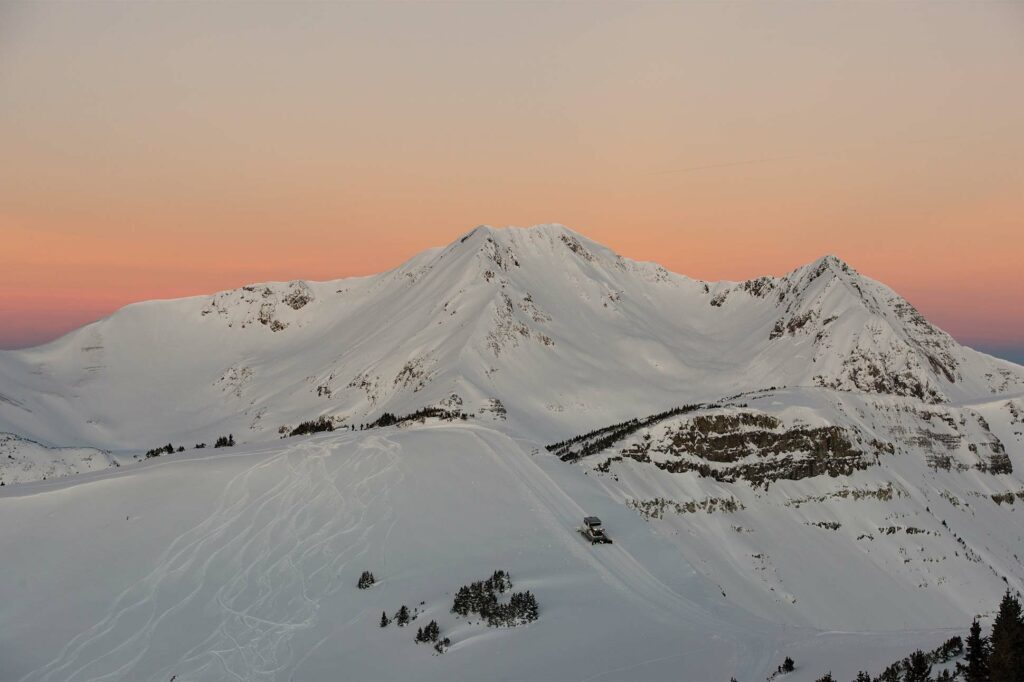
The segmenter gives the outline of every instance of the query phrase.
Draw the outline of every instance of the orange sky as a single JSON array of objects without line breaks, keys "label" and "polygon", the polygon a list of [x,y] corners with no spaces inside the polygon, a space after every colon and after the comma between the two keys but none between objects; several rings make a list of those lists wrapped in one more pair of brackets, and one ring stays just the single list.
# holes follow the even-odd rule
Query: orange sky
[{"label": "orange sky", "polygon": [[826,253],[835,253],[869,276],[885,281],[958,338],[986,347],[1024,347],[1024,3],[825,3],[787,2],[549,4],[421,3],[342,4],[208,3],[5,3],[0,6],[0,348],[39,342],[135,300],[202,293],[267,279],[329,278],[381,271],[427,247],[445,244],[473,226],[562,222],[632,258],[655,260],[673,270],[709,280],[781,273]]}]

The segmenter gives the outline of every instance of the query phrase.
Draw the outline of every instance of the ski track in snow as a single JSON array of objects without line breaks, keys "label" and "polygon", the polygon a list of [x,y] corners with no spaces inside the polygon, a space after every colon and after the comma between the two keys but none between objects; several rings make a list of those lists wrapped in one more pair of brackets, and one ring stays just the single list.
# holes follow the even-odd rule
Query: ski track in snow
[{"label": "ski track in snow", "polygon": [[[484,446],[483,451],[490,453],[495,465],[508,471],[518,480],[539,515],[555,537],[563,536],[564,544],[574,556],[590,566],[614,590],[637,601],[643,609],[665,623],[666,627],[677,628],[684,624],[699,632],[713,631],[715,640],[733,640],[733,665],[740,665],[739,651],[744,651],[743,663],[745,668],[753,671],[775,656],[775,642],[764,638],[764,632],[749,629],[741,630],[734,624],[709,611],[668,586],[649,571],[620,543],[600,547],[600,552],[594,552],[581,541],[573,527],[585,514],[585,510],[523,450],[520,456],[502,457],[497,454],[501,444],[489,443],[483,434],[488,431],[472,429],[472,433]],[[587,679],[593,679],[662,660],[658,658],[603,672]]]},{"label": "ski track in snow", "polygon": [[[400,473],[396,446],[385,438],[374,437],[350,452],[332,454],[331,441],[300,443],[239,473],[227,484],[214,513],[175,539],[148,575],[122,593],[102,620],[72,640],[53,661],[22,679],[26,681],[144,679],[214,679],[275,680],[296,663],[291,643],[297,632],[316,625],[319,602],[345,584],[337,576],[352,561],[372,551],[368,540],[377,525],[386,526],[385,537],[397,519],[387,494]],[[162,633],[190,631],[194,646],[169,666],[159,650]],[[261,475],[277,478],[261,491]],[[158,613],[156,603],[173,605]]]}]

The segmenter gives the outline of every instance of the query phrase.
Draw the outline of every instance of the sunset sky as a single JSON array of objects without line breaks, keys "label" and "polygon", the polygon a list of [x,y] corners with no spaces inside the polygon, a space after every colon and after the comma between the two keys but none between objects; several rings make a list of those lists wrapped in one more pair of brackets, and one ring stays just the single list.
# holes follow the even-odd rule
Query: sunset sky
[{"label": "sunset sky", "polygon": [[45,2],[0,4],[0,349],[37,344],[137,300],[207,293],[262,280],[324,279],[381,272],[428,247],[446,244],[474,226],[561,222],[633,259],[652,260],[692,277],[736,279],[784,272],[831,252],[907,297],[931,320],[968,344],[1024,362],[1024,2],[758,2],[605,3],[421,3]]}]

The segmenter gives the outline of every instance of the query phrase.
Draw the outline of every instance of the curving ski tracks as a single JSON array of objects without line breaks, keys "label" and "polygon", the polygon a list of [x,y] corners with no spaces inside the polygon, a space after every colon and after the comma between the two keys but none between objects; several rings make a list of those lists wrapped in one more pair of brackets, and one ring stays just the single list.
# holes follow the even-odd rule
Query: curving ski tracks
[{"label": "curving ski tracks", "polygon": [[[104,618],[69,642],[52,662],[22,678],[26,681],[144,679],[202,680],[207,679],[269,680],[280,678],[298,662],[292,643],[297,634],[316,625],[320,601],[353,580],[351,562],[384,564],[379,547],[368,542],[372,534],[388,533],[396,518],[388,494],[401,475],[396,446],[383,437],[370,437],[343,452],[331,452],[338,441],[306,441],[248,467],[228,482],[212,514],[171,542],[150,573],[119,595]],[[180,647],[183,631],[191,646],[185,651],[168,651],[163,642],[173,638]]]}]

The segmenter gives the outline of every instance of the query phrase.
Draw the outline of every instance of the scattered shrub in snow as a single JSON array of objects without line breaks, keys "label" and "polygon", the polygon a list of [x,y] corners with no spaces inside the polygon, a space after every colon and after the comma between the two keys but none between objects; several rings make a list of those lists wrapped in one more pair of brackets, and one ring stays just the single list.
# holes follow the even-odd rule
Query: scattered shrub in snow
[{"label": "scattered shrub in snow", "polygon": [[449,638],[445,637],[445,638],[438,640],[434,645],[434,649],[438,654],[442,654],[446,652],[451,643]]},{"label": "scattered shrub in snow", "polygon": [[363,571],[358,581],[358,589],[366,589],[370,587],[375,584],[375,577],[371,572],[367,571]]}]

